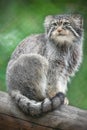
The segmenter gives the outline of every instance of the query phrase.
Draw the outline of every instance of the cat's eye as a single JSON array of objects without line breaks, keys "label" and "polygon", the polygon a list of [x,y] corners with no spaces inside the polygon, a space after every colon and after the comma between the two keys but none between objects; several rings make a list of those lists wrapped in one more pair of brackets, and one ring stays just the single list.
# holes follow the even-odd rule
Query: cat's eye
[{"label": "cat's eye", "polygon": [[58,25],[57,22],[53,22],[52,24],[53,26],[57,26]]},{"label": "cat's eye", "polygon": [[66,26],[71,24],[68,22],[65,22],[62,24]]}]

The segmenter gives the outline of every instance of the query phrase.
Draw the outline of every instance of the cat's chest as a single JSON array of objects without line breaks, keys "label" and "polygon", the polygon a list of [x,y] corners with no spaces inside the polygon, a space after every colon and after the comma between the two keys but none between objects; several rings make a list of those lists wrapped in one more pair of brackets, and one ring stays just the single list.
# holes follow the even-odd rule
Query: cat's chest
[{"label": "cat's chest", "polygon": [[46,57],[48,60],[51,66],[53,67],[53,66],[57,68],[58,67],[60,66],[63,67],[61,66],[66,67],[69,65],[69,60],[71,59],[71,55],[69,50],[65,51],[67,52],[60,50],[62,49],[49,49],[47,53]]}]

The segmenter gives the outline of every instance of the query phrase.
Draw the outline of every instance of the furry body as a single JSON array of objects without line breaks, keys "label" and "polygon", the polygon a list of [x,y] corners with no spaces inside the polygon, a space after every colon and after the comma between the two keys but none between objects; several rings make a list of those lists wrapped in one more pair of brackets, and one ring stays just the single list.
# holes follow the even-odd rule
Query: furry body
[{"label": "furry body", "polygon": [[[45,33],[43,34],[33,35],[28,37],[22,41],[14,51],[8,64],[6,76],[7,81],[8,91],[12,97],[23,111],[30,114],[31,115],[37,115],[43,113],[41,112],[46,112],[56,108],[61,104],[61,102],[58,97],[60,97],[60,96],[56,94],[60,92],[66,95],[67,87],[67,81],[68,83],[70,77],[73,76],[78,69],[80,64],[82,60],[82,47],[83,33],[82,27],[81,18],[75,18],[70,15],[66,16],[67,15],[57,15],[55,16],[50,16],[46,17],[45,22]],[[70,22],[72,26],[66,24]]]}]

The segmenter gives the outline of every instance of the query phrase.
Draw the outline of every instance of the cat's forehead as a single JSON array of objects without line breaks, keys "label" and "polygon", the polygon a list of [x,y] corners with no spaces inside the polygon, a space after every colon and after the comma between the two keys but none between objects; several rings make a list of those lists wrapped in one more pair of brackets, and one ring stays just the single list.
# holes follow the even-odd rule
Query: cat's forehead
[{"label": "cat's forehead", "polygon": [[62,20],[63,21],[70,20],[70,15],[56,15],[55,14],[54,19],[58,21]]}]

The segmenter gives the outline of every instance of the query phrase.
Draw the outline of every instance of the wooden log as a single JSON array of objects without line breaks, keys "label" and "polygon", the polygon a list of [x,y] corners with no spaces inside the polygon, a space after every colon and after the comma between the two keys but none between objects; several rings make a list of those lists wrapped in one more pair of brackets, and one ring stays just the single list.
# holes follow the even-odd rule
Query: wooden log
[{"label": "wooden log", "polygon": [[52,129],[60,130],[87,130],[87,110],[82,110],[78,108],[70,106],[64,105],[63,105],[56,110],[55,110],[51,112],[47,113],[44,115],[40,117],[32,117],[28,115],[25,115],[18,107],[13,101],[8,94],[4,92],[0,92],[0,130],[54,130]]}]

